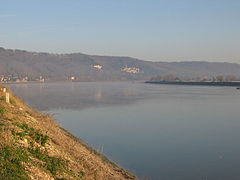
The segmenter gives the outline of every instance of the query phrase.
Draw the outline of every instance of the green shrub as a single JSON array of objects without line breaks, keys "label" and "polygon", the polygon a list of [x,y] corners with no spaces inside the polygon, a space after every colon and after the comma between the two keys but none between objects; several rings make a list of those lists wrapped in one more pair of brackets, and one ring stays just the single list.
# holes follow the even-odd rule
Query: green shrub
[{"label": "green shrub", "polygon": [[7,146],[0,148],[0,179],[13,180],[28,180],[29,178],[26,172],[25,171],[22,163],[24,162],[28,162],[29,160],[26,151],[18,147]]},{"label": "green shrub", "polygon": [[79,174],[79,176],[80,180],[84,179],[85,175],[85,172],[84,171],[80,171]]},{"label": "green shrub", "polygon": [[48,157],[46,169],[52,173],[54,175],[56,175],[57,171],[63,170],[62,169],[64,165],[63,161],[60,159],[56,157]]},{"label": "green shrub", "polygon": [[48,136],[41,133],[40,131],[33,128],[31,128],[26,124],[15,123],[13,124],[20,128],[24,130],[21,132],[16,133],[16,135],[20,136],[21,137],[29,136],[30,137],[36,142],[42,145],[43,146],[49,141],[49,137]]},{"label": "green shrub", "polygon": [[29,136],[31,137],[37,142],[43,146],[48,142],[49,138],[47,135],[44,135],[38,131],[34,130],[32,130],[31,132],[30,130]]},{"label": "green shrub", "polygon": [[57,172],[63,169],[64,169],[65,165],[65,162],[61,159],[57,157],[52,157],[48,156],[45,152],[43,152],[38,148],[34,148],[32,147],[28,149],[31,154],[36,158],[44,162],[45,162],[44,168],[48,170],[51,174],[56,175]]},{"label": "green shrub", "polygon": [[26,130],[30,129],[27,124],[14,123],[12,124],[24,130]]},{"label": "green shrub", "polygon": [[10,103],[12,104],[16,104],[16,101],[14,99],[10,99]]},{"label": "green shrub", "polygon": [[6,108],[1,106],[0,107],[0,114],[2,115],[6,112]]}]

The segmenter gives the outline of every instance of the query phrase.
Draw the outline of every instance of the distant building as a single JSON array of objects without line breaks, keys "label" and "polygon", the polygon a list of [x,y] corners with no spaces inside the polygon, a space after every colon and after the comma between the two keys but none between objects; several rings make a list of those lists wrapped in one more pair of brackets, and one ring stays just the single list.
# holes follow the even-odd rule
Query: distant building
[{"label": "distant building", "polygon": [[45,82],[45,80],[41,75],[39,78],[39,82]]},{"label": "distant building", "polygon": [[100,65],[93,65],[93,68],[100,70],[104,67]]},{"label": "distant building", "polygon": [[121,71],[134,74],[142,73],[144,72],[139,69],[141,68],[131,67],[127,67],[127,66],[123,68],[122,67]]}]

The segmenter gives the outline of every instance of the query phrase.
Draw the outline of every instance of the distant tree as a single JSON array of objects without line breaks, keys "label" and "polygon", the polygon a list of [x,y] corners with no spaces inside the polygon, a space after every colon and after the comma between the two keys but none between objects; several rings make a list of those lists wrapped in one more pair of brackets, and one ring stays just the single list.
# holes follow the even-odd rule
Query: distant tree
[{"label": "distant tree", "polygon": [[153,77],[149,80],[152,81],[162,81],[162,76],[158,75]]},{"label": "distant tree", "polygon": [[216,80],[216,78],[214,77],[212,77],[212,82],[215,82]]},{"label": "distant tree", "polygon": [[172,74],[169,74],[165,75],[158,75],[151,78],[150,81],[180,81],[182,80],[178,77]]},{"label": "distant tree", "polygon": [[230,82],[238,80],[236,79],[238,78],[234,75],[228,75],[225,77],[225,81]]},{"label": "distant tree", "polygon": [[175,81],[177,77],[176,76],[172,74],[168,74],[168,75],[163,76],[163,80],[166,81]]},{"label": "distant tree", "polygon": [[175,81],[181,81],[181,80],[178,76],[177,78],[176,76]]},{"label": "distant tree", "polygon": [[217,75],[219,76],[216,76],[216,80],[219,82],[223,82],[224,78],[225,77],[221,75]]}]

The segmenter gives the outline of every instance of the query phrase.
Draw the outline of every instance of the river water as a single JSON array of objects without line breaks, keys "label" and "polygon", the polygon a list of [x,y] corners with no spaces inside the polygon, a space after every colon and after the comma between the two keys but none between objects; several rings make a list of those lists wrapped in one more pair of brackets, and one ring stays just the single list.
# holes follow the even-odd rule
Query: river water
[{"label": "river water", "polygon": [[8,86],[29,105],[43,112],[52,113],[60,125],[95,148],[102,152],[113,161],[132,172],[141,178],[145,177],[154,180],[240,180],[240,92],[233,87],[176,86],[177,85],[157,85],[140,83],[124,82],[102,82],[86,83],[81,82],[79,83],[50,83],[28,84],[12,84]]}]

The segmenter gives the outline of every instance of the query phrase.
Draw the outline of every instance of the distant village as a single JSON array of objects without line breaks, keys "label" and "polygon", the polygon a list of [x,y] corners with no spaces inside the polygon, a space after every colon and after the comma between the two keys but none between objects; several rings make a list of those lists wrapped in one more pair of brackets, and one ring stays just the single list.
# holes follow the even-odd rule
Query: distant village
[{"label": "distant village", "polygon": [[[49,78],[41,76],[37,77],[25,76],[21,76],[10,74],[0,75],[0,82],[4,83],[11,82],[21,83],[30,82],[41,82],[50,81],[54,81],[54,79]],[[123,72],[131,74],[136,74],[145,73],[141,69],[136,67],[131,67],[125,66],[121,68],[120,71]],[[93,65],[90,67],[98,71],[104,71],[104,69],[102,65],[96,64],[94,65]],[[61,80],[70,81],[77,81],[78,79],[78,77],[70,75],[64,79]]]},{"label": "distant village", "polygon": [[13,82],[20,83],[32,81],[45,82],[45,78],[42,77],[44,76],[40,76],[37,78],[32,78],[27,76],[21,77],[22,76],[17,76],[9,74],[10,75],[0,75],[0,82],[4,83],[5,81],[5,83],[8,82]]},{"label": "distant village", "polygon": [[[240,77],[238,77],[234,75],[218,75],[213,77],[205,76],[207,75],[199,76],[190,76],[180,77],[176,75],[172,74],[167,74],[165,75],[157,75],[151,78],[150,81],[154,82],[159,81],[163,81],[178,82],[182,81],[193,82],[240,82]],[[10,74],[3,74],[5,75],[0,75],[0,82],[4,83],[11,82],[21,83],[30,82],[35,82],[58,81],[78,81],[79,77],[74,76],[70,75],[65,77],[66,78],[58,79],[54,79],[47,77],[45,77],[42,75],[34,77],[30,76],[21,76]],[[140,74],[145,72],[140,69],[141,68],[135,67],[131,67],[125,66],[119,69],[119,70],[124,73],[133,74]],[[98,64],[94,64],[89,67],[98,71],[104,71],[104,67],[102,65]]]}]

